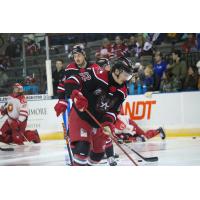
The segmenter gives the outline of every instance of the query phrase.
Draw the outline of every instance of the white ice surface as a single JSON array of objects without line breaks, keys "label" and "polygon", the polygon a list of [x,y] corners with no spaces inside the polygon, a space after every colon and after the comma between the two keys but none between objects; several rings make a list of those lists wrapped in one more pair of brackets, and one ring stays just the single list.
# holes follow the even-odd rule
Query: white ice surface
[{"label": "white ice surface", "polygon": [[[129,145],[141,154],[146,157],[153,156],[158,156],[159,160],[158,162],[138,162],[138,165],[145,166],[162,166],[160,165],[169,166],[191,166],[200,165],[200,138],[197,137],[196,139],[190,138],[172,138],[162,141],[158,139],[154,140],[150,140],[145,143],[133,143]],[[23,146],[12,146],[16,151],[10,152],[0,151],[0,166],[22,166],[26,165],[41,166],[45,165],[48,166],[62,166],[67,165],[69,159],[66,148],[65,141],[63,140],[56,140],[54,141],[46,141],[39,144],[34,144],[28,143]],[[120,156],[118,163],[119,166],[127,166],[132,164],[122,152],[115,145],[115,150]],[[135,161],[142,160],[128,149],[124,147],[130,154]],[[0,143],[0,147],[6,147],[4,144]]]}]

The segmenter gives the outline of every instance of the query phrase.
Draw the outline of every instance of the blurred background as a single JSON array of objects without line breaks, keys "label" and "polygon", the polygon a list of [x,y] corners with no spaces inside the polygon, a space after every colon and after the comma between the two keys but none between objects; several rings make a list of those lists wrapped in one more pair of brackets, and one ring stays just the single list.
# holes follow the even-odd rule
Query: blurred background
[{"label": "blurred background", "polygon": [[[65,68],[73,59],[71,53],[72,47],[76,44],[81,44],[84,46],[88,60],[92,62],[97,62],[101,58],[105,58],[109,59],[111,67],[114,60],[119,57],[124,56],[129,57],[134,63],[138,67],[138,71],[128,84],[129,94],[132,95],[142,94],[149,91],[170,92],[191,91],[200,90],[200,61],[200,33],[109,33],[49,33],[2,33],[0,36],[0,97],[7,96],[12,90],[12,85],[17,82],[22,83],[26,94],[47,94],[47,83],[45,61],[50,59],[51,63],[54,89],[58,81],[53,75],[55,71],[59,71]],[[56,98],[55,90],[54,97]]]}]

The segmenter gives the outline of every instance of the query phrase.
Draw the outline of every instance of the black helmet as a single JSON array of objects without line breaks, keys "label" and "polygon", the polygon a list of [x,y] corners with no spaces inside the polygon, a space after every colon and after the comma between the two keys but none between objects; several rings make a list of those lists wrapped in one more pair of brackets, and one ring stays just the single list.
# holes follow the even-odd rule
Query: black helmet
[{"label": "black helmet", "polygon": [[78,45],[73,46],[72,52],[72,56],[73,55],[77,53],[82,53],[85,57],[86,54],[85,53],[84,46],[80,44]]},{"label": "black helmet", "polygon": [[101,67],[105,68],[103,67],[110,65],[110,63],[108,59],[106,58],[101,58],[99,59],[98,59],[96,63]]},{"label": "black helmet", "polygon": [[132,74],[134,73],[134,66],[132,62],[127,58],[123,57],[119,57],[121,58],[117,59],[116,63],[114,64],[112,68],[112,72],[113,72],[117,69],[120,71],[124,71],[131,75]]}]

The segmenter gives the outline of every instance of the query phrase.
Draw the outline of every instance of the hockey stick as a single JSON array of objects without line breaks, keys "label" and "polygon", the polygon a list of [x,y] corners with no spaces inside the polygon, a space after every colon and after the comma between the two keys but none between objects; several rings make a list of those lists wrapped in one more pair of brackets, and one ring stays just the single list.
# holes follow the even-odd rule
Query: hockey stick
[{"label": "hockey stick", "polygon": [[[112,135],[110,135],[111,138],[120,149],[129,159],[135,166],[139,166],[138,165],[133,159],[126,151],[118,142],[116,138]],[[85,111],[95,122],[99,127],[103,128],[99,121],[90,113],[91,112],[86,109]]]},{"label": "hockey stick", "polygon": [[0,150],[3,151],[14,151],[14,148],[6,148],[0,147]]},{"label": "hockey stick", "polygon": [[137,155],[145,161],[148,162],[154,162],[158,161],[158,157],[145,157],[143,156],[133,149],[128,145],[124,143],[125,146],[127,147]]},{"label": "hockey stick", "polygon": [[[73,161],[73,157],[72,152],[70,146],[69,135],[69,131],[68,133],[69,129],[67,130],[66,126],[67,128],[66,122],[67,124],[66,119],[66,112],[68,115],[69,110],[68,110],[64,112],[62,116],[63,117],[63,121],[62,126],[63,126],[64,138],[66,142],[68,152],[70,160],[70,165],[72,166],[74,162]],[[70,109],[69,107],[68,109]]]},{"label": "hockey stick", "polygon": [[72,167],[73,163],[73,159],[71,151],[69,144],[69,137],[67,133],[66,128],[64,123],[62,123],[64,134],[64,138],[66,142],[68,152],[70,159],[70,164]]}]

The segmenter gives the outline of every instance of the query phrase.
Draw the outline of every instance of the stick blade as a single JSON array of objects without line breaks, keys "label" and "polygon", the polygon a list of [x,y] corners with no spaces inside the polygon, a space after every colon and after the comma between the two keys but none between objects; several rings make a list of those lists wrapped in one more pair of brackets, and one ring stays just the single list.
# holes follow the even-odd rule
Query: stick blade
[{"label": "stick blade", "polygon": [[158,157],[150,157],[148,158],[143,158],[145,161],[150,162],[157,162],[158,161]]},{"label": "stick blade", "polygon": [[0,150],[3,151],[14,151],[14,148],[4,148],[0,147]]}]

